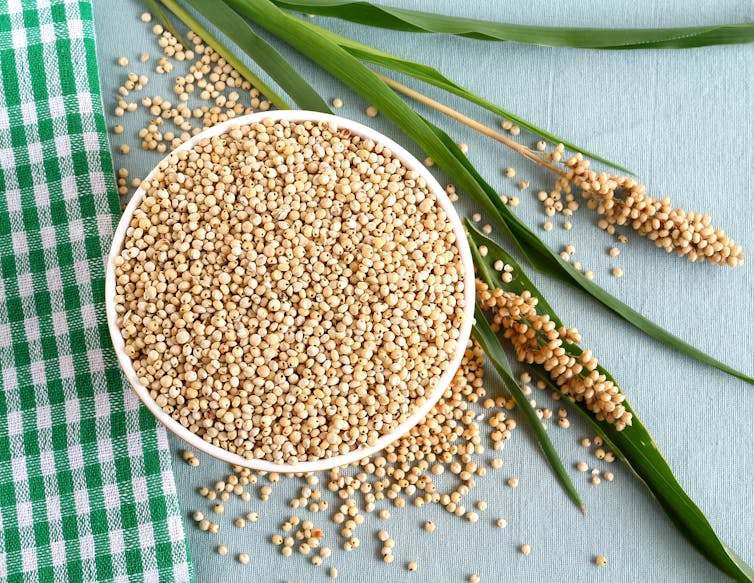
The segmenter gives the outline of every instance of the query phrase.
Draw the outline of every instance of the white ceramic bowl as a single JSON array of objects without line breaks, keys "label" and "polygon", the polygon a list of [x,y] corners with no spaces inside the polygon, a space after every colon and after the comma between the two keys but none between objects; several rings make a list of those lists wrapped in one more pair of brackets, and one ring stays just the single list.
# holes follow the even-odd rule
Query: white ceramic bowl
[{"label": "white ceramic bowl", "polygon": [[[316,112],[293,110],[280,110],[241,116],[207,129],[178,147],[175,151],[190,149],[200,140],[228,132],[232,126],[256,123],[265,118],[270,118],[295,122],[311,120],[335,123],[338,127],[350,129],[351,133],[383,144],[410,169],[421,175],[452,223],[464,268],[465,312],[459,335],[457,352],[442,375],[430,398],[393,432],[380,437],[375,446],[357,449],[346,454],[313,461],[284,465],[258,459],[248,459],[211,444],[186,428],[161,409],[151,397],[148,388],[139,382],[131,361],[125,352],[125,343],[118,326],[115,305],[115,259],[122,251],[126,232],[134,212],[146,193],[139,187],[125,210],[114,236],[106,267],[106,308],[109,330],[121,368],[140,399],[162,424],[190,445],[212,456],[228,463],[268,472],[291,473],[320,471],[352,463],[379,451],[402,436],[426,416],[448,387],[460,364],[470,335],[473,320],[475,284],[472,257],[461,221],[444,190],[422,163],[402,147],[384,135],[359,123],[340,117]],[[155,173],[153,169],[147,180]]]}]

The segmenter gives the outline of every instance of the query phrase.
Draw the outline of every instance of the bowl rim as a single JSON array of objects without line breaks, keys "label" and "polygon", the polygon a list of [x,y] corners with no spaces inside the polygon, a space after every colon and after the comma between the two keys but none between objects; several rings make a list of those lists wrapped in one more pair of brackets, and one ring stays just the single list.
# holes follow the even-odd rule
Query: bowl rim
[{"label": "bowl rim", "polygon": [[404,148],[383,134],[358,122],[340,116],[305,110],[274,110],[238,116],[202,131],[168,153],[150,172],[144,181],[150,180],[162,162],[175,152],[191,149],[201,140],[228,132],[232,127],[258,123],[267,118],[292,122],[328,122],[362,137],[381,143],[409,169],[418,172],[445,211],[453,227],[464,270],[464,293],[465,305],[456,352],[428,399],[391,433],[381,436],[374,446],[359,448],[348,453],[312,461],[304,461],[293,464],[279,464],[256,458],[249,459],[212,444],[182,425],[163,410],[150,395],[147,387],[140,383],[130,358],[125,352],[125,342],[118,327],[115,306],[115,261],[123,247],[126,233],[135,210],[144,197],[145,191],[139,186],[123,212],[113,237],[106,264],[105,301],[108,328],[121,370],[140,400],[165,427],[191,446],[215,458],[228,463],[260,471],[290,474],[320,471],[350,464],[375,454],[402,437],[424,418],[447,390],[460,365],[470,337],[474,314],[475,294],[475,278],[471,253],[462,222],[445,191],[425,166]]}]

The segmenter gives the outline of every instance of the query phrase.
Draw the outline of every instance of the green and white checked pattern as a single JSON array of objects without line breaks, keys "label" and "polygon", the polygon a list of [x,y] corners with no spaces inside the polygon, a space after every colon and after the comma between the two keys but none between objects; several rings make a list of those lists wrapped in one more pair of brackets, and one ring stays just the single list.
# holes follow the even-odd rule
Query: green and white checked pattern
[{"label": "green and white checked pattern", "polygon": [[191,571],[165,433],[124,383],[108,336],[104,306],[104,261],[119,213],[98,83],[91,5],[88,0],[0,0],[0,581],[187,581]]}]

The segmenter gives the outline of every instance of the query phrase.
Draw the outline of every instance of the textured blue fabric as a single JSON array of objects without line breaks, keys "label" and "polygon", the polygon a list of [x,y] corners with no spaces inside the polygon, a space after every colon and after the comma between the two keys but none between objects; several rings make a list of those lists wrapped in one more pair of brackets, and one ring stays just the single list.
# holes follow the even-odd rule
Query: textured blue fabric
[{"label": "textured blue fabric", "polygon": [[[754,174],[752,150],[754,46],[732,46],[683,51],[605,52],[548,48],[394,33],[317,19],[362,41],[431,64],[470,89],[548,129],[634,170],[655,196],[670,196],[677,206],[712,213],[716,225],[733,235],[749,254],[748,263],[735,270],[690,263],[657,251],[652,243],[633,236],[616,259],[607,255],[613,239],[596,228],[594,215],[585,209],[572,218],[573,230],[566,232],[559,217],[552,232],[537,232],[555,248],[574,243],[578,262],[595,272],[598,283],[659,324],[749,374],[754,373],[754,231],[751,227]],[[626,469],[614,463],[615,482],[591,486],[583,473],[572,472],[589,510],[586,519],[568,502],[526,430],[518,430],[504,452],[505,468],[481,480],[469,499],[489,502],[478,525],[469,524],[436,508],[395,511],[390,522],[371,520],[358,531],[363,546],[350,554],[337,549],[327,564],[337,565],[341,580],[459,582],[475,571],[486,581],[675,581],[703,583],[726,580],[683,540],[640,484]],[[530,272],[566,322],[579,327],[586,343],[621,383],[680,480],[725,540],[750,563],[754,563],[754,456],[754,388],[687,359],[638,333],[581,295]],[[745,0],[695,2],[642,0],[513,0],[504,3],[481,0],[393,0],[392,4],[454,14],[527,23],[594,26],[678,26],[753,20],[754,6]],[[328,581],[327,575],[299,555],[285,560],[269,542],[269,536],[290,513],[286,505],[295,484],[280,483],[269,503],[255,499],[250,505],[262,519],[240,531],[230,523],[246,507],[229,501],[219,537],[187,525],[197,581]],[[154,36],[136,19],[142,10],[137,1],[97,0],[95,10],[105,106],[129,70],[147,70],[137,60],[143,49],[151,53],[150,71],[159,52]],[[517,214],[534,228],[545,220],[534,194],[553,182],[513,154],[460,125],[429,112],[460,142],[469,143],[471,160],[499,191],[522,197]],[[196,488],[224,476],[224,466],[202,455],[200,468],[191,468],[176,457],[176,475],[185,513],[208,507]],[[326,98],[341,97],[347,104],[339,113],[365,122],[364,102],[297,55],[284,51]],[[158,158],[140,151],[134,132],[141,126],[127,116],[125,134],[112,140],[116,167],[128,166],[133,176],[146,174]],[[590,431],[574,414],[570,430],[550,430],[565,462],[595,461],[577,442]],[[386,527],[397,542],[395,564],[382,564],[373,531]],[[431,89],[427,92],[493,126],[500,120]],[[146,95],[168,94],[167,79],[151,72]],[[369,123],[410,147],[409,143],[382,115]],[[511,165],[532,185],[522,193],[501,171]],[[337,547],[340,539],[329,520],[319,514],[315,520],[327,529],[327,545]],[[598,553],[607,556],[610,565],[600,570],[591,562]],[[430,518],[438,524],[434,535],[422,531],[421,522]],[[247,551],[253,559],[244,567],[230,556]],[[118,155],[118,144],[130,141],[133,147],[128,158]],[[522,484],[515,491],[505,486],[505,478],[516,475]],[[122,53],[134,64],[125,70],[114,63]],[[418,573],[408,573],[403,565],[411,559],[419,563]],[[621,266],[625,274],[620,280],[610,276],[610,267]],[[221,542],[232,554],[221,558],[213,550]],[[516,551],[525,542],[534,549],[527,558]],[[498,516],[508,519],[508,529],[493,527]]]}]

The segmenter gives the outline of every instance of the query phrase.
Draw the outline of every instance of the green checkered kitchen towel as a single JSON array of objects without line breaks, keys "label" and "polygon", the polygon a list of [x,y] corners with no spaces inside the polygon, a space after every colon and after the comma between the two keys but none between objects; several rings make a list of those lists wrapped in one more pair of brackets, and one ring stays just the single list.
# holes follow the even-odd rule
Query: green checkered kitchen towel
[{"label": "green checkered kitchen towel", "polygon": [[104,263],[119,211],[99,90],[91,6],[88,0],[0,0],[0,581],[186,581],[192,576],[165,434],[123,381],[108,335],[104,306]]}]

